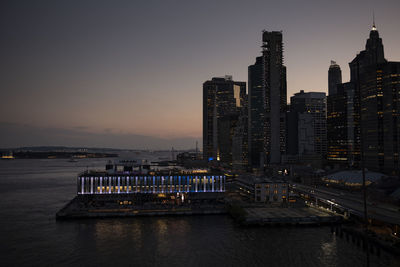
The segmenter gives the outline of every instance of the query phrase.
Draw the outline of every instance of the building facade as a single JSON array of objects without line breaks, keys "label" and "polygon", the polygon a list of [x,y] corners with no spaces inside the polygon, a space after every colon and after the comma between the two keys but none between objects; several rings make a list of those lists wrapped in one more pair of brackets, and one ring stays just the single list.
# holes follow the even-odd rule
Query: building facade
[{"label": "building facade", "polygon": [[327,137],[326,114],[326,95],[322,92],[309,92],[307,93],[302,90],[291,97],[290,110],[288,117],[288,154],[301,156],[306,155],[318,155],[322,158],[325,158],[327,150]]},{"label": "building facade", "polygon": [[248,106],[247,95],[245,98],[244,105],[241,109],[237,124],[234,131],[233,141],[232,154],[232,164],[235,169],[240,170],[245,170],[248,166]]},{"label": "building facade", "polygon": [[244,176],[239,176],[235,181],[235,186],[237,191],[242,197],[251,201],[272,204],[279,204],[286,203],[289,198],[289,190],[288,183],[278,179],[271,179],[266,177]]},{"label": "building facade", "polygon": [[270,32],[264,31],[262,38],[262,56],[256,58],[256,63],[248,67],[249,101],[249,162],[252,167],[264,167],[265,164],[276,164],[281,163],[282,157],[285,153],[286,149],[286,108],[287,102],[286,98],[287,94],[286,81],[286,68],[283,64],[283,51],[282,32]]},{"label": "building facade", "polygon": [[168,193],[172,194],[181,193],[214,192],[225,192],[225,175],[137,175],[132,175],[125,173],[121,173],[116,175],[104,173],[84,173],[78,176],[77,185],[77,195],[99,195],[122,194],[153,194]]},{"label": "building facade", "polygon": [[358,108],[358,100],[355,94],[355,85],[351,81],[346,83],[342,83],[337,85],[336,93],[328,96],[327,100],[328,108],[327,119],[328,141],[327,159],[332,163],[347,166],[357,167],[359,165],[360,153],[359,125]]},{"label": "building facade", "polygon": [[210,81],[206,81],[203,85],[203,158],[206,160],[217,160],[228,164],[232,164],[232,152],[233,138],[236,126],[238,122],[241,111],[245,104],[246,86],[246,82],[237,82],[233,81],[231,76],[226,76],[223,78],[214,78]]}]

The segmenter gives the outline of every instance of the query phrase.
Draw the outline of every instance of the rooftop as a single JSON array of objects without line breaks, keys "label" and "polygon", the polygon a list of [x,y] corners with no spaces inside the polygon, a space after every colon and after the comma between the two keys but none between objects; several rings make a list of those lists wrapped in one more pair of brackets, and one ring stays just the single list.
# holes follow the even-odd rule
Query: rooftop
[{"label": "rooftop", "polygon": [[[341,181],[349,183],[362,183],[362,171],[360,170],[345,170],[347,171],[342,171],[338,172],[328,175],[327,176],[328,179],[333,180]],[[366,171],[365,177],[367,183],[367,181],[372,182],[376,182],[380,179],[385,176],[385,175],[381,173],[375,172]]]}]

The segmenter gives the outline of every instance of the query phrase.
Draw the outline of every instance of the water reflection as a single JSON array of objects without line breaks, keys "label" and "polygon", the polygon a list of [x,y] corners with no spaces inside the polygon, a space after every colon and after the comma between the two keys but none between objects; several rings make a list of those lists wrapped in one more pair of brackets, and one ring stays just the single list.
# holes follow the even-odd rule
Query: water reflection
[{"label": "water reflection", "polygon": [[331,263],[336,263],[337,253],[337,248],[336,235],[332,235],[330,240],[321,244],[321,248],[322,254],[320,258],[322,264],[326,266]]},{"label": "water reflection", "polygon": [[[72,166],[68,162],[55,160],[45,161],[34,160],[24,161],[15,160],[11,162],[0,162],[0,189],[3,199],[0,203],[0,225],[2,241],[1,254],[1,266],[56,266],[60,265],[79,266],[183,266],[301,266],[345,266],[350,264],[354,267],[365,265],[365,255],[362,249],[332,234],[329,227],[275,227],[245,228],[239,227],[227,216],[140,217],[132,218],[69,221],[57,222],[54,217],[55,213],[76,194],[76,173],[86,168],[87,162]],[[382,250],[381,257],[371,256],[371,266],[397,266]],[[94,160],[92,164],[103,168],[103,162]]]}]

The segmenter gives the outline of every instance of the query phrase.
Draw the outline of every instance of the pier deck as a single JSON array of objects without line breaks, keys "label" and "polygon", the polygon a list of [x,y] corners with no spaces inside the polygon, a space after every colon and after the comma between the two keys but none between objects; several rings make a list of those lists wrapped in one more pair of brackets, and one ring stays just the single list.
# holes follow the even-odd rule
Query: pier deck
[{"label": "pier deck", "polygon": [[336,223],[342,221],[342,216],[336,215],[331,214],[323,211],[312,208],[306,207],[287,208],[275,207],[248,207],[244,209],[247,213],[243,224],[248,225],[271,225],[280,224],[285,225],[308,224],[315,224]]}]

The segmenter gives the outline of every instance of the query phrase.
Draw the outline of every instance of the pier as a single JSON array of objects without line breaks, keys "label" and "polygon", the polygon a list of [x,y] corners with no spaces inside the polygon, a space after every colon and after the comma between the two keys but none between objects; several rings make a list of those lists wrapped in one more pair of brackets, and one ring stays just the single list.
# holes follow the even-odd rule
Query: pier
[{"label": "pier", "polygon": [[244,225],[257,225],[261,226],[268,225],[319,225],[326,224],[339,223],[343,221],[343,216],[335,215],[312,208],[308,207],[282,208],[283,207],[248,207],[243,210],[247,213],[242,223]]},{"label": "pier", "polygon": [[184,215],[221,214],[226,214],[225,204],[216,202],[185,204],[176,205],[174,204],[163,204],[147,203],[143,205],[131,205],[129,200],[108,201],[99,206],[96,202],[83,200],[79,197],[75,197],[55,215],[58,220],[69,219],[98,218],[125,217],[150,216]]}]

